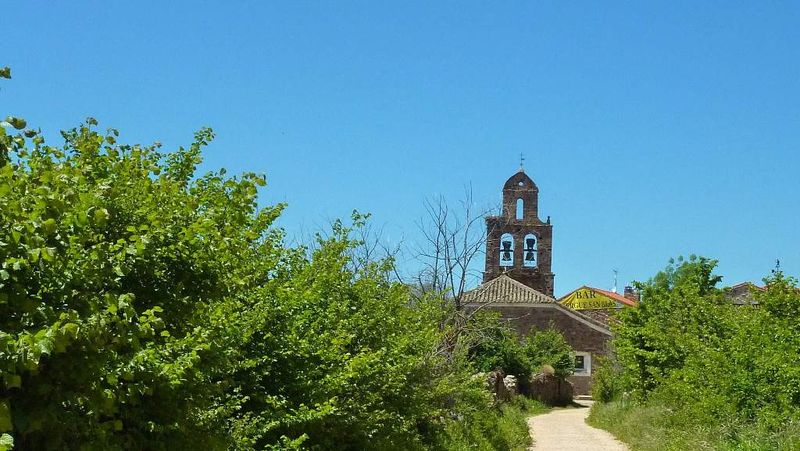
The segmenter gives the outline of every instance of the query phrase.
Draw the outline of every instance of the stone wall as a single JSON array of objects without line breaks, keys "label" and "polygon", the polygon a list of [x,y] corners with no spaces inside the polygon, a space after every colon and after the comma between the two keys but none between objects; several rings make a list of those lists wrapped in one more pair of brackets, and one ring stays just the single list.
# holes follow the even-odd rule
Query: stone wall
[{"label": "stone wall", "polygon": [[[509,222],[506,218],[491,216],[486,218],[487,229],[486,260],[483,282],[489,281],[501,274],[505,274],[514,279],[548,296],[553,296],[554,290],[554,275],[550,269],[552,262],[552,225],[542,223],[533,223]],[[538,241],[538,266],[534,268],[525,267],[523,260],[524,237],[530,233],[534,234]],[[514,267],[500,267],[500,239],[505,232],[511,234],[514,238]]]},{"label": "stone wall", "polygon": [[[519,334],[526,336],[535,330],[546,330],[552,324],[555,329],[561,332],[569,345],[576,351],[589,352],[592,356],[592,371],[594,371],[598,356],[607,354],[607,346],[612,337],[571,316],[553,304],[518,305],[501,304],[483,307],[500,312],[501,318],[509,323]],[[576,396],[590,394],[591,388],[591,376],[571,376],[568,380],[573,383]],[[471,305],[465,308],[470,309]]]},{"label": "stone wall", "polygon": [[502,319],[507,321],[520,334],[526,336],[533,330],[547,330],[551,325],[563,334],[566,340],[575,350],[600,354],[605,354],[607,350],[607,342],[611,337],[572,317],[550,304],[544,304],[535,306],[527,305],[512,306],[508,305],[489,306],[485,308],[500,312]]},{"label": "stone wall", "polygon": [[575,395],[587,395],[591,394],[592,378],[591,376],[577,376],[573,375],[568,377],[567,380],[573,384],[574,390]]},{"label": "stone wall", "polygon": [[[486,217],[487,236],[486,245],[486,259],[483,282],[486,282],[502,274],[506,274],[510,277],[548,296],[554,296],[554,275],[552,271],[552,227],[548,216],[546,223],[539,218],[538,205],[538,186],[521,170],[506,181],[503,188],[503,207],[500,215]],[[514,248],[513,267],[500,267],[500,246],[501,236],[507,233],[513,236]],[[538,249],[535,267],[524,267],[524,237],[529,234],[536,236]],[[516,217],[516,206],[518,199],[523,202],[521,219]]]}]

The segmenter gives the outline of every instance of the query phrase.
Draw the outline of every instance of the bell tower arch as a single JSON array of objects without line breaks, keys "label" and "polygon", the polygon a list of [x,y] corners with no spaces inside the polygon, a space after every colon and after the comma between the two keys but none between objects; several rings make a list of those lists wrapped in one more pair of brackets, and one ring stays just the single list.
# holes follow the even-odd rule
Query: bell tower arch
[{"label": "bell tower arch", "polygon": [[551,270],[552,256],[552,227],[548,216],[546,223],[538,217],[538,188],[532,179],[521,169],[506,181],[503,187],[503,198],[501,215],[486,217],[487,232],[486,249],[486,260],[483,280],[486,282],[500,275],[505,274],[522,283],[546,295],[553,296],[554,288],[554,275]]}]

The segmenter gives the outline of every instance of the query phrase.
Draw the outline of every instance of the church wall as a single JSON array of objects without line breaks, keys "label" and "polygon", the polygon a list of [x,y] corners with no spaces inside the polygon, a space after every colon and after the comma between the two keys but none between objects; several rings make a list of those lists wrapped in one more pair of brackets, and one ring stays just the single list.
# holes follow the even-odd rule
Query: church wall
[{"label": "church wall", "polygon": [[[502,217],[490,217],[486,219],[487,225],[487,245],[484,281],[490,280],[501,274],[506,274],[510,277],[549,296],[553,296],[554,286],[554,275],[550,270],[552,262],[552,227],[547,224],[534,225],[517,223],[507,223]],[[534,234],[538,240],[538,266],[534,268],[525,268],[523,262],[524,237],[529,233]],[[507,268],[500,267],[500,242],[501,236],[506,233],[510,233],[514,238],[514,266]]]},{"label": "church wall", "polygon": [[[596,357],[606,355],[611,337],[570,316],[556,308],[544,305],[540,306],[522,305],[517,306],[505,305],[493,305],[484,308],[500,312],[502,320],[506,320],[521,336],[526,336],[535,330],[547,330],[551,325],[562,334],[569,345],[576,351],[591,353],[593,372],[598,362]],[[590,394],[591,388],[591,376],[572,376],[568,379],[573,383],[576,395],[583,395]]]}]

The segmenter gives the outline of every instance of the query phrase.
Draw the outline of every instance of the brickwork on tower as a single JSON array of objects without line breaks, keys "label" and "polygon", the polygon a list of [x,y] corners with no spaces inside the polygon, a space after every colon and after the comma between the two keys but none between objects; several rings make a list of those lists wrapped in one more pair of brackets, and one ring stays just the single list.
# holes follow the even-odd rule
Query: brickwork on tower
[{"label": "brickwork on tower", "polygon": [[[553,296],[554,290],[554,275],[551,270],[552,258],[552,227],[548,218],[545,223],[538,217],[538,188],[530,177],[521,169],[508,179],[503,188],[503,201],[501,215],[487,217],[486,263],[483,281],[488,281],[502,274],[506,274],[512,278],[542,293]],[[513,239],[512,249],[504,258],[503,247],[504,237]],[[507,266],[501,265],[501,259],[510,257],[513,262],[509,261]],[[519,217],[517,203],[522,200],[521,217]],[[535,238],[533,252],[529,245],[531,237]],[[532,255],[535,261],[529,260]]]}]

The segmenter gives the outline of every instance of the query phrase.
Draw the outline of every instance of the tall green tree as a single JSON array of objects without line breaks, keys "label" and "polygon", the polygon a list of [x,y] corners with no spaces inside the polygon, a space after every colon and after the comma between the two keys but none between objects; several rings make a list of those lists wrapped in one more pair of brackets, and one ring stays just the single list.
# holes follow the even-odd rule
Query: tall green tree
[{"label": "tall green tree", "polygon": [[615,336],[614,343],[616,354],[623,365],[630,390],[643,396],[658,386],[672,370],[682,368],[687,356],[691,354],[700,341],[713,341],[728,333],[728,329],[718,319],[716,306],[725,303],[723,292],[716,287],[721,278],[713,273],[717,261],[693,256],[688,260],[678,259],[648,282],[639,286],[643,301],[636,309],[623,309],[619,315],[621,322],[614,327]]},{"label": "tall green tree", "polygon": [[269,254],[275,242],[268,229],[281,207],[257,209],[256,189],[265,183],[263,177],[248,173],[240,178],[226,178],[223,171],[194,178],[201,150],[214,136],[208,128],[198,132],[191,147],[170,153],[160,153],[157,146],[121,145],[114,129],[102,134],[95,130],[96,121],[89,119],[83,126],[63,133],[64,146],[50,147],[36,131],[11,135],[6,126],[0,134],[5,159],[0,162],[0,367],[2,374],[0,428],[13,435],[17,447],[24,449],[50,449],[78,445],[90,448],[143,448],[189,446],[192,439],[205,440],[190,413],[209,399],[199,362],[211,351],[209,313],[215,304],[263,280],[268,274],[251,271],[255,255]]},{"label": "tall green tree", "polygon": [[94,118],[62,134],[64,145],[51,146],[21,119],[9,116],[0,126],[0,450],[13,449],[446,449],[466,437],[499,447],[518,440],[496,436],[502,411],[488,410],[492,399],[480,380],[471,377],[473,367],[462,348],[441,346],[453,334],[452,308],[442,306],[440,299],[412,296],[406,287],[389,279],[392,260],[354,262],[353,227],[364,227],[365,216],[355,214],[352,228],[336,221],[329,236],[319,238],[313,251],[286,246],[281,229],[272,226],[284,206],[258,207],[257,196],[265,177],[251,173],[229,178],[224,170],[198,175],[203,149],[214,137],[210,129],[200,129],[190,147],[162,153],[158,145],[121,145],[117,130],[98,131]]},{"label": "tall green tree", "polygon": [[633,393],[640,402],[665,405],[669,408],[675,422],[693,427],[724,427],[731,431],[731,443],[738,443],[737,430],[751,426],[766,434],[778,434],[785,425],[800,420],[800,370],[795,363],[800,359],[800,329],[797,315],[800,310],[800,293],[795,280],[777,271],[765,279],[765,288],[751,291],[756,305],[735,306],[717,285],[721,278],[712,273],[717,262],[704,258],[691,258],[671,265],[643,286],[643,300],[638,307],[621,313],[614,340],[617,360],[614,366],[619,381],[621,390]]}]

